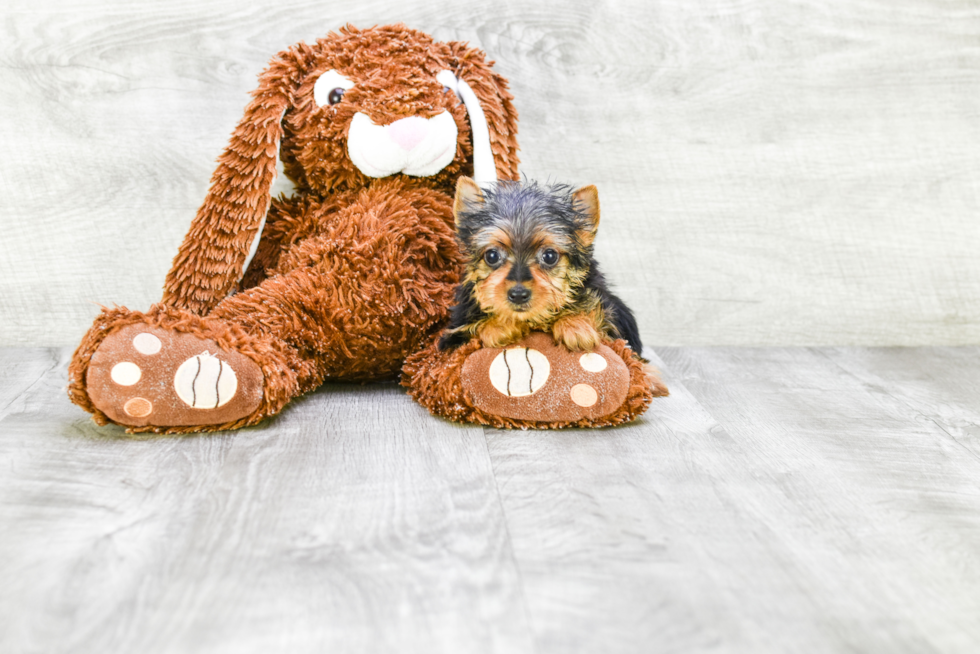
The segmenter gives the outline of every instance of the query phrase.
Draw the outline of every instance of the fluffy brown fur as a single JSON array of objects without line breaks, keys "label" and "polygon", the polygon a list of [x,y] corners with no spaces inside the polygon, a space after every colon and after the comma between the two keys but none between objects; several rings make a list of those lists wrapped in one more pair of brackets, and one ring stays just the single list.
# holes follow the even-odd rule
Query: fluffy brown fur
[{"label": "fluffy brown fur", "polygon": [[[485,112],[498,177],[517,178],[517,118],[505,80],[493,71],[483,52],[459,42],[439,43],[422,33],[399,25],[357,30],[349,26],[310,45],[301,43],[278,54],[259,78],[259,85],[214,173],[208,193],[167,275],[162,302],[144,314],[121,309],[105,310],[82,341],[69,368],[69,397],[103,423],[110,420],[91,401],[86,386],[86,371],[93,354],[108,334],[136,321],[200,335],[251,357],[263,370],[265,399],[255,412],[231,423],[169,428],[150,426],[133,429],[181,432],[240,427],[277,412],[292,398],[330,379],[375,380],[397,374],[405,357],[419,349],[446,320],[462,262],[453,234],[452,204],[455,181],[462,174],[473,175],[473,150],[466,108],[435,79],[446,68],[470,85]],[[445,110],[451,114],[458,131],[456,158],[430,178],[398,174],[376,180],[366,176],[348,158],[345,141],[355,110],[366,114],[378,126],[409,116],[431,117]],[[311,97],[317,77],[332,68],[357,82],[336,105],[318,107]],[[277,150],[297,191],[291,198],[271,199],[270,188],[275,173]],[[267,222],[255,256],[244,276],[241,269],[264,216]]]},{"label": "fluffy brown fur", "polygon": [[616,425],[634,420],[646,410],[654,397],[668,396],[668,390],[651,367],[636,356],[624,340],[604,341],[625,363],[629,371],[630,382],[625,401],[612,413],[598,418],[573,421],[538,421],[513,419],[487,413],[474,406],[473,400],[464,388],[461,378],[464,363],[469,356],[483,347],[479,339],[475,338],[455,349],[441,350],[436,341],[409,357],[404,365],[402,382],[412,397],[432,413],[459,422],[472,422],[500,428],[516,428],[553,429],[569,427],[595,428]]}]

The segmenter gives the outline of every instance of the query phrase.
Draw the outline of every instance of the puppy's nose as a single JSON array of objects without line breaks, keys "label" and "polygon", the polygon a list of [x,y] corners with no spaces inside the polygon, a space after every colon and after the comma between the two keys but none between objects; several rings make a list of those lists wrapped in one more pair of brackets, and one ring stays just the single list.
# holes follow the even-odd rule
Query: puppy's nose
[{"label": "puppy's nose", "polygon": [[427,136],[429,129],[429,124],[426,119],[418,116],[412,116],[393,122],[387,126],[387,130],[389,137],[403,149],[410,152],[414,148]]},{"label": "puppy's nose", "polygon": [[510,302],[517,305],[523,304],[527,302],[531,296],[531,291],[522,285],[516,285],[508,291],[507,296]]}]

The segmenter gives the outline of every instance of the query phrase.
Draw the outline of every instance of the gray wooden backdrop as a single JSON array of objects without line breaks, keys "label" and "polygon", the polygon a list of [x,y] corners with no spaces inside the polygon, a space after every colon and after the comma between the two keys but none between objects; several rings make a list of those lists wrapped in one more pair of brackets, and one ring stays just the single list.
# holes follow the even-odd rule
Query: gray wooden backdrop
[{"label": "gray wooden backdrop", "polygon": [[442,39],[465,39],[489,51],[512,84],[520,112],[523,170],[532,177],[599,185],[604,212],[597,253],[624,296],[637,310],[644,338],[651,345],[732,344],[955,344],[980,342],[980,230],[977,225],[980,161],[980,2],[958,0],[766,1],[712,0],[695,3],[680,0],[504,2],[387,0],[243,3],[227,1],[4,0],[0,19],[0,345],[70,345],[76,343],[102,303],[144,308],[157,299],[168,265],[205,191],[214,163],[270,55],[299,40],[312,40],[348,21],[359,26],[402,21]]}]

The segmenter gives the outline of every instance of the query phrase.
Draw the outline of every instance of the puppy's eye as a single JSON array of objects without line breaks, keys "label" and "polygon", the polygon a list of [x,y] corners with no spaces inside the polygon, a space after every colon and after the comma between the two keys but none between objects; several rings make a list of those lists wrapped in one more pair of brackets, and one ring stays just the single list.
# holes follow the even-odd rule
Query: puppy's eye
[{"label": "puppy's eye", "polygon": [[346,90],[338,87],[331,90],[328,96],[328,101],[330,105],[335,105],[341,101]]},{"label": "puppy's eye", "polygon": [[542,252],[541,257],[542,263],[547,266],[553,266],[558,262],[559,258],[559,254],[555,249],[548,248]]},{"label": "puppy's eye", "polygon": [[495,266],[501,262],[501,256],[499,251],[495,249],[491,248],[485,252],[484,257],[486,263],[491,266]]}]

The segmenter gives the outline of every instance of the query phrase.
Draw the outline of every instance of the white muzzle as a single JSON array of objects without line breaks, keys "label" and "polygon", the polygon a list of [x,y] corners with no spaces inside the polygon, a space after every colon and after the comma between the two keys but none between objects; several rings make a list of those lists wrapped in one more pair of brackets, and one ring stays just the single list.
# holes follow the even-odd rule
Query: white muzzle
[{"label": "white muzzle", "polygon": [[429,119],[416,116],[401,119],[385,126],[376,126],[366,114],[357,111],[351,122],[347,141],[348,155],[357,168],[368,177],[379,178],[399,173],[419,177],[432,176],[447,166],[455,157],[457,146],[458,131],[452,115],[445,111]]},{"label": "white muzzle", "polygon": [[[368,177],[379,178],[399,173],[419,177],[434,176],[454,160],[457,147],[458,131],[452,115],[445,111],[427,120],[419,116],[407,117],[384,126],[375,125],[367,115],[361,112],[355,113],[350,125],[347,142],[348,155],[357,168]],[[465,81],[457,78],[449,71],[442,71],[437,78],[464,102],[471,126],[474,164],[473,178],[483,186],[493,185],[497,179],[486,117],[475,94]]]}]

